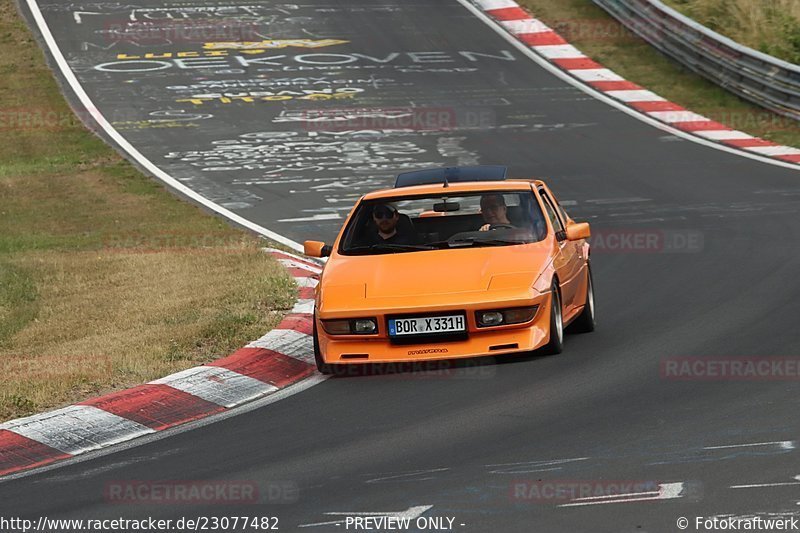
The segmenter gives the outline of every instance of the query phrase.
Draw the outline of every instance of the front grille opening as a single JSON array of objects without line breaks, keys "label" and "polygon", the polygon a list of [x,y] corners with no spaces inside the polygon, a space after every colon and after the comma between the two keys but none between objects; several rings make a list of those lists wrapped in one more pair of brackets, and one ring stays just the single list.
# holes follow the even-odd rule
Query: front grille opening
[{"label": "front grille opening", "polygon": [[370,358],[369,357],[369,354],[342,354],[340,357],[341,360],[366,359]]},{"label": "front grille opening", "polygon": [[508,344],[496,345],[490,346],[489,349],[490,351],[494,351],[512,349],[518,349],[519,347],[518,343],[511,343],[513,344]]},{"label": "front grille opening", "polygon": [[461,341],[466,341],[469,335],[465,332],[456,332],[458,333],[453,333],[433,335],[411,335],[399,337],[390,337],[391,344],[396,345],[409,345],[430,344],[445,343]]}]

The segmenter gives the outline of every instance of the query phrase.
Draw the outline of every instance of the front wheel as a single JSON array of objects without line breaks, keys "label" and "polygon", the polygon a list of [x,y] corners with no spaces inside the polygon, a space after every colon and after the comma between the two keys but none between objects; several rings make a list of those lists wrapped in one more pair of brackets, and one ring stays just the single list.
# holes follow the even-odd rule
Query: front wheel
[{"label": "front wheel", "polygon": [[587,264],[587,292],[586,299],[583,310],[579,316],[574,320],[570,326],[570,330],[577,333],[586,333],[594,331],[596,323],[595,320],[595,306],[593,288],[593,283],[590,265]]},{"label": "front wheel", "polygon": [[560,296],[556,280],[554,281],[551,290],[550,336],[549,342],[542,348],[542,353],[549,355],[553,355],[560,354],[563,350],[564,333],[562,311]]},{"label": "front wheel", "polygon": [[316,316],[314,316],[313,319],[313,331],[312,329],[313,343],[314,357],[317,369],[321,374],[328,375],[335,373],[332,365],[325,363],[320,350],[317,331]]}]

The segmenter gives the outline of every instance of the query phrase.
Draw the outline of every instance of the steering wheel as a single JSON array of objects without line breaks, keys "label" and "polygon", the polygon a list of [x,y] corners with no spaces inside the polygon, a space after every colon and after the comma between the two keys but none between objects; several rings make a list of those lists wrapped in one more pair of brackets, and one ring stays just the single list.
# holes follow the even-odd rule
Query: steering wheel
[{"label": "steering wheel", "polygon": [[491,224],[489,227],[490,230],[505,229],[514,229],[514,226],[511,224],[503,223],[499,223],[497,224]]}]

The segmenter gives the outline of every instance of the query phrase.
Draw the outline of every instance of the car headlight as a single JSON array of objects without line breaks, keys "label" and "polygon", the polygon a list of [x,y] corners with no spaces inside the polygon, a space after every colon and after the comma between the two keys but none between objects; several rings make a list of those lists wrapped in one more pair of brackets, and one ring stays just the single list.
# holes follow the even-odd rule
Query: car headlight
[{"label": "car headlight", "polygon": [[377,332],[377,326],[375,320],[371,319],[359,319],[352,322],[351,326],[354,333],[361,334],[369,334]]},{"label": "car headlight", "polygon": [[362,318],[358,319],[346,319],[322,320],[322,326],[327,333],[332,335],[371,334],[377,333],[377,320],[374,318]]},{"label": "car headlight", "polygon": [[498,311],[488,311],[484,312],[477,312],[477,321],[479,325],[484,327],[491,326],[501,325],[504,321],[504,317],[502,312]]},{"label": "car headlight", "polygon": [[476,322],[479,327],[489,327],[503,325],[509,325],[525,323],[533,319],[538,309],[539,305],[534,306],[508,309],[483,311],[476,312]]}]

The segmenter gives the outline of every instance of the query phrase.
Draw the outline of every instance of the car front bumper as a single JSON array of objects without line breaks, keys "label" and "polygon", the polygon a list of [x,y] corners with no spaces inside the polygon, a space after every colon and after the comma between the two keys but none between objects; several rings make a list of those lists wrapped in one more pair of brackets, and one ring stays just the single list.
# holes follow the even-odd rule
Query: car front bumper
[{"label": "car front bumper", "polygon": [[[514,325],[489,328],[476,328],[472,311],[468,311],[468,331],[465,338],[449,340],[441,339],[431,336],[425,339],[396,342],[385,335],[365,336],[336,336],[327,334],[318,321],[317,328],[320,351],[325,362],[333,365],[344,364],[394,363],[469,358],[535,350],[548,343],[550,332],[550,296],[537,302],[539,307],[532,321],[521,325]],[[379,322],[383,322],[383,317],[379,317]]]}]

